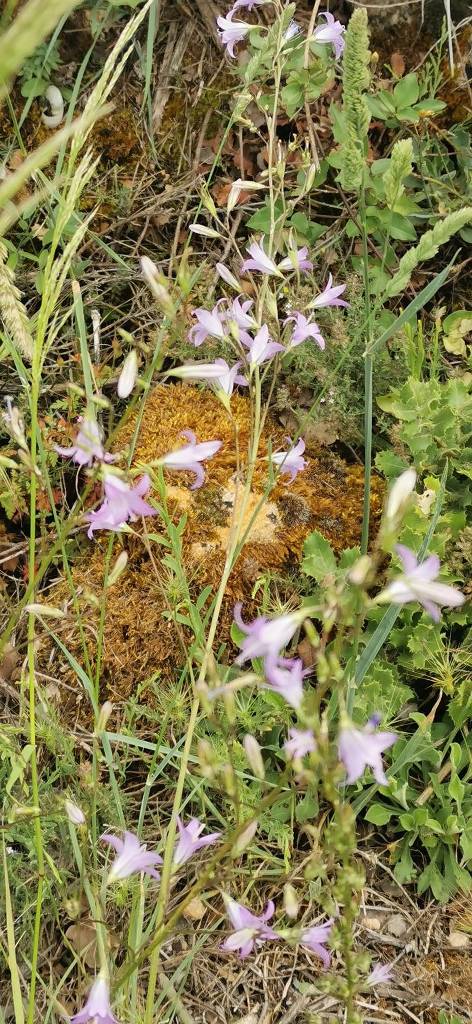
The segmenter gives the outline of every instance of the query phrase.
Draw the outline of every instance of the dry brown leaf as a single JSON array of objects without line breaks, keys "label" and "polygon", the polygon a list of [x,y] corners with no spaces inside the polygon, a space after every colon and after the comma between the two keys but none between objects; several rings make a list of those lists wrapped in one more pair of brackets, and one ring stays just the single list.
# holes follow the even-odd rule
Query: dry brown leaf
[{"label": "dry brown leaf", "polygon": [[[91,968],[96,968],[98,964],[97,953],[96,928],[94,922],[84,920],[68,927],[65,933],[78,956],[83,957],[84,963]],[[119,938],[114,932],[107,930],[106,937],[106,941],[107,945],[110,950],[119,948],[120,942]]]},{"label": "dry brown leaf", "polygon": [[394,74],[397,78],[401,78],[404,74],[405,70],[405,61],[402,55],[399,51],[396,51],[391,54],[390,59],[390,63],[392,70]]},{"label": "dry brown leaf", "polygon": [[198,921],[205,915],[206,909],[202,901],[197,897],[192,899],[183,911],[183,915],[187,920],[194,921]]}]

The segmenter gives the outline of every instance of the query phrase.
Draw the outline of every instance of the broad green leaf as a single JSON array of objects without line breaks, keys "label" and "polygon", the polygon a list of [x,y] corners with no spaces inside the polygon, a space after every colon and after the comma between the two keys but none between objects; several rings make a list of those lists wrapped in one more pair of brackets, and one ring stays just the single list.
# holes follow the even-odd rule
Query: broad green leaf
[{"label": "broad green leaf", "polygon": [[329,575],[334,573],[337,567],[336,558],[328,541],[315,529],[306,540],[304,546],[304,555],[302,563],[302,571],[308,576],[320,583]]},{"label": "broad green leaf", "polygon": [[366,820],[376,825],[381,826],[387,824],[396,812],[395,808],[390,808],[380,803],[374,803],[369,808],[365,816]]}]

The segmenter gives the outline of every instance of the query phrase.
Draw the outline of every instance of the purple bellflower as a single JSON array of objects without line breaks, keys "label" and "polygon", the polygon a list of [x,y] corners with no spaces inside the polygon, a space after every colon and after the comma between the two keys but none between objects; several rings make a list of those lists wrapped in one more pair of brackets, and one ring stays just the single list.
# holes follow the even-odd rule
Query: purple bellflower
[{"label": "purple bellflower", "polygon": [[[271,454],[271,461],[280,467],[280,473],[289,476],[288,484],[292,483],[298,473],[304,470],[308,463],[302,456],[305,449],[305,444],[304,440],[300,438],[297,444],[287,451],[278,451]],[[286,438],[287,442],[291,445],[291,438]]]},{"label": "purple bellflower", "polygon": [[335,20],[334,16],[329,12],[320,12],[320,16],[326,18],[326,24],[317,27],[312,37],[315,42],[322,43],[332,43],[336,59],[339,59],[344,49],[345,42],[343,36],[344,36],[345,28],[340,22]]},{"label": "purple bellflower", "polygon": [[329,919],[326,923],[318,926],[313,926],[302,930],[299,942],[321,958],[324,968],[328,970],[331,960],[330,952],[324,946],[329,939],[333,924],[333,919]]},{"label": "purple bellflower", "polygon": [[372,987],[378,984],[382,984],[390,981],[392,977],[392,967],[388,964],[375,964],[372,969],[367,978],[367,985],[372,986]]},{"label": "purple bellflower", "polygon": [[197,380],[208,381],[213,384],[216,390],[224,392],[229,398],[233,392],[235,384],[246,385],[247,383],[246,379],[238,373],[242,361],[239,361],[230,368],[227,362],[222,358],[218,358],[212,363],[204,363],[186,364],[171,371],[171,374],[185,380]]},{"label": "purple bellflower", "polygon": [[217,19],[218,30],[221,42],[226,48],[228,55],[235,59],[234,46],[244,39],[253,26],[248,23],[241,21],[232,22],[232,17],[233,11],[230,11],[226,17],[220,15]]},{"label": "purple bellflower", "polygon": [[309,670],[304,670],[302,659],[287,659],[279,657],[277,659],[267,656],[265,660],[265,675],[268,688],[282,696],[296,711],[300,709],[303,698],[303,680],[305,675],[309,674]]},{"label": "purple bellflower", "polygon": [[196,318],[198,322],[188,333],[188,339],[195,347],[199,347],[208,337],[213,337],[219,340],[223,340],[225,336],[224,322],[224,318],[218,311],[218,307],[223,300],[219,300],[211,311],[200,308],[193,310],[193,314]]},{"label": "purple bellflower", "polygon": [[255,367],[269,360],[278,352],[283,350],[283,346],[280,344],[271,340],[268,328],[265,323],[259,330],[253,338],[244,332],[240,340],[248,347],[247,357],[251,371]]},{"label": "purple bellflower", "polygon": [[99,975],[92,984],[87,1000],[81,1010],[71,1017],[70,1024],[87,1024],[88,1021],[92,1021],[96,1024],[119,1024],[111,1011],[110,1000],[109,985],[107,981],[103,976]]},{"label": "purple bellflower", "polygon": [[100,838],[114,849],[117,855],[108,875],[108,883],[125,878],[135,873],[145,873],[159,880],[160,876],[154,865],[162,863],[162,858],[156,852],[148,851],[145,844],[140,844],[139,839],[131,832],[125,831],[122,838],[109,834],[103,834]]},{"label": "purple bellflower", "polygon": [[439,622],[441,614],[440,610],[441,606],[458,607],[464,603],[466,597],[454,587],[435,581],[440,569],[440,562],[437,555],[432,555],[419,564],[416,557],[412,551],[403,545],[397,545],[396,550],[403,564],[404,574],[393,581],[387,587],[377,598],[378,603],[389,602],[395,604],[402,605],[411,601],[418,601],[435,622]]},{"label": "purple bellflower", "polygon": [[300,622],[300,614],[287,614],[270,620],[263,616],[258,617],[250,623],[245,623],[242,618],[241,613],[242,604],[238,602],[234,609],[234,619],[239,629],[246,634],[241,646],[241,652],[236,659],[236,664],[240,665],[249,660],[260,657],[269,658],[276,660],[282,648],[286,646],[292,638]]},{"label": "purple bellflower", "polygon": [[256,6],[262,3],[266,2],[266,0],[235,0],[235,1],[231,10],[229,13],[232,15],[238,10],[242,8],[247,8],[250,12]]},{"label": "purple bellflower", "polygon": [[134,521],[140,516],[156,515],[156,510],[141,497],[149,491],[151,484],[150,477],[146,473],[139,479],[134,487],[115,474],[108,472],[104,478],[105,499],[98,509],[87,514],[86,519],[90,524],[87,534],[90,539],[92,539],[94,531],[99,529],[112,530],[120,530],[129,520]]},{"label": "purple bellflower", "polygon": [[279,271],[286,271],[299,270],[308,271],[313,269],[313,263],[307,258],[308,250],[306,245],[298,250],[291,250],[288,256],[281,261],[278,266]]},{"label": "purple bellflower", "polygon": [[380,718],[379,714],[374,714],[362,729],[354,726],[346,726],[342,727],[339,734],[338,749],[339,756],[347,772],[347,783],[351,784],[362,776],[366,766],[370,766],[378,785],[388,785],[388,781],[383,768],[382,759],[382,752],[392,746],[398,737],[394,732],[375,731],[375,727],[379,724]]},{"label": "purple bellflower", "polygon": [[222,446],[222,441],[209,441],[197,444],[195,433],[190,430],[183,430],[182,435],[191,443],[167,454],[160,459],[160,463],[170,469],[192,472],[195,476],[195,480],[190,489],[197,489],[203,485],[205,477],[203,467],[199,464],[204,460],[211,458]]},{"label": "purple bellflower", "polygon": [[251,258],[244,261],[241,267],[241,272],[246,272],[252,270],[263,274],[281,276],[276,264],[265,252],[263,244],[264,239],[261,239],[261,243],[254,242],[249,245],[246,250],[249,254]]},{"label": "purple bellflower", "polygon": [[300,760],[306,755],[316,750],[316,742],[313,734],[311,730],[300,730],[292,727],[289,731],[289,738],[284,745],[284,749],[288,758],[292,760]]},{"label": "purple bellflower", "polygon": [[278,934],[266,924],[273,916],[275,909],[273,901],[268,901],[265,911],[259,916],[255,915],[245,907],[225,895],[224,900],[228,916],[235,930],[222,944],[221,948],[228,951],[239,951],[240,958],[245,958],[251,953],[254,947],[270,940],[277,940]]},{"label": "purple bellflower", "polygon": [[308,319],[301,312],[297,312],[285,319],[284,324],[294,321],[295,324],[289,344],[287,346],[287,350],[294,348],[309,338],[313,338],[321,350],[325,350],[325,341],[316,322]]},{"label": "purple bellflower", "polygon": [[332,275],[329,273],[328,282],[323,290],[310,304],[311,307],[318,308],[322,308],[332,306],[337,306],[348,307],[350,303],[338,297],[343,294],[346,288],[346,284],[343,285],[333,286],[332,281]]},{"label": "purple bellflower", "polygon": [[205,826],[197,819],[193,817],[185,827],[179,815],[177,818],[177,824],[179,832],[179,840],[176,847],[173,858],[173,867],[177,868],[188,860],[200,849],[216,842],[220,838],[221,833],[217,832],[203,836],[200,835]]},{"label": "purple bellflower", "polygon": [[84,417],[79,417],[79,429],[74,443],[71,447],[54,446],[54,450],[62,456],[71,458],[80,467],[93,464],[94,459],[98,461],[110,462],[114,461],[114,456],[107,454],[103,448],[102,439],[102,433],[98,424],[95,419],[90,413],[86,413]]},{"label": "purple bellflower", "polygon": [[239,329],[246,331],[257,326],[256,320],[250,315],[249,311],[253,305],[253,300],[249,299],[241,302],[238,296],[233,301],[229,307],[226,316],[228,321],[234,321],[237,325]]}]

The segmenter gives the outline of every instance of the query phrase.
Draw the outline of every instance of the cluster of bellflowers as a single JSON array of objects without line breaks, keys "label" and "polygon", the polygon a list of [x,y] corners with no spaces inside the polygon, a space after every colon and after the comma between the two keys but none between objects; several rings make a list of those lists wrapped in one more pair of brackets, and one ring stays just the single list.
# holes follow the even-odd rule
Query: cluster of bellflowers
[{"label": "cluster of bellflowers", "polygon": [[[226,15],[217,18],[218,30],[221,42],[225,46],[227,55],[232,59],[236,58],[234,47],[245,40],[255,26],[252,24],[242,20],[238,12],[244,9],[250,12],[254,7],[266,4],[269,0],[236,0]],[[336,60],[341,57],[344,47],[344,37],[345,28],[329,11],[320,12],[319,18],[324,20],[315,28],[311,38],[313,42],[332,46]],[[285,34],[284,43],[300,33],[300,29],[296,22],[291,22]]]}]

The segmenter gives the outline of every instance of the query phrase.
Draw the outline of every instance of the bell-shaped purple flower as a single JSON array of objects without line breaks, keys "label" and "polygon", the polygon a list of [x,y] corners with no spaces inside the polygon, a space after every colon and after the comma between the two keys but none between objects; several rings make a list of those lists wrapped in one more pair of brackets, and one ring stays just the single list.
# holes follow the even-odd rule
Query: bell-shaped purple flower
[{"label": "bell-shaped purple flower", "polygon": [[282,696],[296,711],[300,709],[303,698],[303,679],[310,671],[303,668],[303,663],[301,659],[288,659],[279,657],[275,658],[267,655],[264,667],[267,687]]},{"label": "bell-shaped purple flower", "polygon": [[301,621],[299,612],[282,616],[270,620],[263,616],[257,617],[252,623],[245,623],[240,615],[242,606],[239,602],[234,609],[234,619],[239,629],[246,634],[241,646],[241,652],[236,659],[236,664],[240,665],[249,660],[260,657],[277,659],[280,651],[289,643]]},{"label": "bell-shaped purple flower", "polygon": [[199,347],[208,337],[213,337],[219,340],[223,340],[225,336],[224,317],[217,309],[223,300],[219,300],[211,312],[200,307],[192,311],[197,320],[197,324],[188,332],[188,338],[195,347]]},{"label": "bell-shaped purple flower", "polygon": [[188,860],[200,849],[216,842],[220,838],[221,833],[217,832],[202,836],[201,833],[205,826],[197,819],[193,817],[185,827],[179,816],[177,818],[177,824],[179,832],[179,839],[173,857],[173,867],[177,868]]},{"label": "bell-shaped purple flower", "polygon": [[171,375],[176,376],[185,380],[200,380],[210,382],[214,387],[216,391],[221,391],[229,397],[232,395],[235,384],[247,385],[246,379],[239,374],[239,369],[241,365],[241,361],[236,362],[231,369],[227,363],[223,358],[218,358],[212,363],[204,363],[186,364],[171,371]]},{"label": "bell-shaped purple flower", "polygon": [[278,270],[284,272],[294,270],[299,270],[308,271],[313,269],[313,263],[307,258],[308,250],[306,245],[298,250],[294,250],[290,251],[288,256],[283,259],[278,265]]},{"label": "bell-shaped purple flower", "polygon": [[372,987],[378,984],[383,984],[390,981],[392,977],[392,968],[390,964],[375,964],[367,977],[367,985]]},{"label": "bell-shaped purple flower", "polygon": [[234,46],[244,39],[253,26],[248,23],[240,21],[233,22],[232,17],[232,11],[230,11],[226,17],[220,15],[217,19],[218,30],[221,42],[226,48],[228,55],[235,59]]},{"label": "bell-shaped purple flower", "polygon": [[229,951],[239,951],[240,959],[248,956],[254,948],[269,940],[276,940],[279,936],[266,924],[273,916],[275,909],[273,901],[268,901],[265,911],[258,917],[242,905],[225,895],[224,900],[228,916],[235,930],[224,942],[220,948]]},{"label": "bell-shaped purple flower", "polygon": [[231,10],[229,13],[232,15],[238,10],[242,8],[247,8],[250,12],[256,6],[266,2],[266,0],[235,0],[235,1]]},{"label": "bell-shaped purple flower", "polygon": [[339,59],[344,49],[345,42],[343,37],[346,28],[338,21],[334,17],[330,12],[320,12],[320,16],[326,18],[326,24],[316,28],[312,38],[318,43],[332,43],[336,59]]},{"label": "bell-shaped purple flower", "polygon": [[397,545],[396,550],[403,564],[404,574],[393,581],[387,587],[377,598],[377,603],[384,603],[388,602],[400,605],[413,601],[419,602],[436,623],[440,620],[441,612],[441,606],[452,607],[459,607],[464,603],[465,597],[460,591],[453,587],[436,581],[440,568],[440,561],[437,555],[431,555],[420,564],[412,551],[403,545]]},{"label": "bell-shaped purple flower", "polygon": [[192,472],[195,476],[195,480],[190,489],[197,489],[203,485],[205,477],[204,470],[200,463],[216,454],[222,445],[222,441],[209,441],[197,444],[195,433],[190,430],[184,430],[181,434],[191,442],[187,445],[167,454],[160,459],[160,463],[169,469]]},{"label": "bell-shaped purple flower", "polygon": [[346,288],[346,284],[335,286],[332,283],[332,275],[329,273],[328,282],[324,289],[309,305],[313,308],[322,308],[332,306],[337,306],[348,307],[350,303],[338,297],[343,294]]},{"label": "bell-shaped purple flower", "polygon": [[228,321],[234,321],[237,325],[239,329],[246,331],[251,329],[257,326],[256,319],[248,312],[253,305],[253,300],[249,299],[241,302],[238,296],[233,301],[229,307],[226,316]]},{"label": "bell-shaped purple flower", "polygon": [[[304,440],[300,438],[297,444],[286,452],[282,451],[277,451],[271,454],[271,461],[280,467],[280,473],[283,475],[288,475],[290,479],[288,481],[289,485],[296,478],[297,474],[305,469],[308,463],[302,456],[305,449],[305,444]],[[287,442],[291,443],[290,438],[286,438]]]},{"label": "bell-shaped purple flower", "polygon": [[135,873],[145,873],[159,880],[160,876],[154,866],[162,863],[162,858],[156,852],[148,851],[145,844],[140,844],[139,839],[132,832],[124,831],[123,838],[110,834],[103,834],[100,838],[114,849],[117,855],[108,875],[107,883],[126,878]]},{"label": "bell-shaped purple flower", "polygon": [[308,319],[301,312],[297,312],[285,319],[284,324],[294,321],[296,326],[293,330],[291,338],[286,348],[290,350],[302,343],[308,338],[312,338],[322,351],[325,349],[325,341],[316,322]]},{"label": "bell-shaped purple flower", "polygon": [[249,364],[251,370],[256,367],[269,360],[278,352],[283,350],[283,346],[271,340],[268,328],[264,323],[253,339],[245,332],[241,336],[241,340],[248,350],[247,357]]},{"label": "bell-shaped purple flower", "polygon": [[113,462],[114,457],[105,452],[102,442],[102,433],[96,420],[90,413],[86,413],[84,417],[79,417],[79,429],[74,443],[71,447],[54,446],[54,450],[62,456],[71,458],[80,467],[87,465],[92,465],[93,461]]},{"label": "bell-shaped purple flower", "polygon": [[109,985],[107,980],[100,974],[95,980],[91,988],[86,1002],[81,1010],[71,1017],[70,1024],[86,1024],[90,1020],[96,1024],[119,1024],[111,1011],[110,1000]]},{"label": "bell-shaped purple flower", "polygon": [[331,960],[330,952],[325,948],[325,943],[329,940],[334,920],[330,918],[326,923],[318,926],[313,926],[303,929],[300,936],[300,943],[311,950],[322,960],[324,968],[328,970]]},{"label": "bell-shaped purple flower", "polygon": [[313,734],[311,730],[300,730],[292,727],[289,731],[289,738],[284,745],[284,749],[288,758],[292,760],[300,760],[308,754],[316,751],[316,742]]},{"label": "bell-shaped purple flower", "polygon": [[353,726],[343,726],[339,732],[338,749],[339,757],[347,771],[347,783],[352,783],[361,777],[367,765],[372,768],[375,779],[379,785],[388,785],[388,781],[383,768],[382,757],[383,751],[388,749],[396,742],[397,736],[394,732],[375,731],[375,726],[380,722],[380,716],[376,714],[371,717],[363,728],[357,728]]},{"label": "bell-shaped purple flower", "polygon": [[280,272],[277,267],[273,259],[266,254],[263,244],[263,238],[260,243],[254,242],[249,245],[246,250],[249,254],[251,258],[244,261],[241,267],[241,272],[254,271],[271,276],[281,276]]},{"label": "bell-shaped purple flower", "polygon": [[112,530],[120,530],[129,520],[134,521],[141,516],[156,515],[156,510],[141,497],[149,491],[151,484],[150,477],[146,473],[139,479],[134,487],[114,473],[105,473],[104,482],[105,500],[98,509],[89,513],[85,518],[90,524],[87,534],[92,539],[94,531],[99,529]]}]

